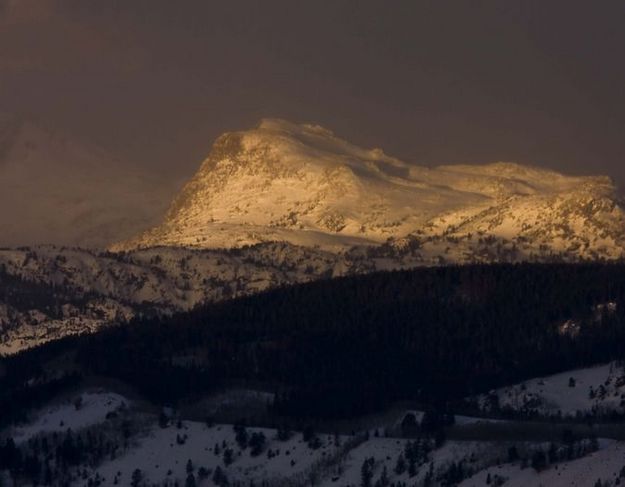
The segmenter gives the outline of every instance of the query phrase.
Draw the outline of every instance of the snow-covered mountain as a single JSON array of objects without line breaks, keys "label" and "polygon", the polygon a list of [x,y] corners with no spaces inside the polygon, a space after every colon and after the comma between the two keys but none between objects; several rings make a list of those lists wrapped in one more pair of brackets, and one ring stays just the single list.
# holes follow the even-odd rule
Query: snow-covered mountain
[{"label": "snow-covered mountain", "polygon": [[64,135],[10,115],[0,115],[0,245],[10,246],[48,243],[100,247],[131,236],[141,229],[155,224],[165,211],[165,201],[170,193],[167,184],[148,174],[144,174],[117,160],[99,148],[84,144]]},{"label": "snow-covered mountain", "polygon": [[[112,247],[115,253],[50,246],[0,250],[0,353],[10,353],[71,334],[91,332],[114,323],[125,322],[140,313],[175,313],[202,304],[320,278],[451,263],[576,261],[582,258],[621,258],[625,247],[625,216],[608,177],[569,177],[542,169],[502,163],[479,166],[444,166],[432,169],[408,165],[377,150],[363,150],[339,139],[321,127],[268,120],[252,131],[221,135],[203,166],[172,203],[164,223]],[[133,233],[157,214],[157,193],[146,179],[128,174],[120,164],[110,163],[106,156],[27,124],[13,122],[2,125],[0,150],[0,244],[20,243],[46,234],[51,242],[102,245]],[[15,299],[13,289],[22,286],[28,299]]]},{"label": "snow-covered mountain", "polygon": [[196,305],[255,293],[269,288],[322,278],[367,271],[361,258],[351,261],[346,257],[319,250],[297,247],[284,243],[274,243],[238,250],[194,250],[175,248],[156,248],[117,254],[90,250],[44,246],[34,248],[0,249],[0,356],[12,353],[69,335],[93,332],[112,324],[127,322],[136,315],[145,313],[161,315],[192,309]]},{"label": "snow-covered mountain", "polygon": [[295,244],[341,250],[360,245],[375,245],[405,239],[466,239],[474,236],[509,242],[511,246],[524,247],[527,255],[538,252],[568,253],[587,258],[619,258],[625,250],[625,214],[617,199],[614,185],[608,177],[571,177],[547,170],[510,163],[442,166],[434,168],[411,165],[389,156],[379,149],[365,150],[340,139],[322,127],[268,119],[252,130],[225,134],[218,138],[206,160],[171,205],[163,223],[131,239],[112,246],[115,251],[162,245],[213,248],[233,247],[269,241],[287,241]]}]

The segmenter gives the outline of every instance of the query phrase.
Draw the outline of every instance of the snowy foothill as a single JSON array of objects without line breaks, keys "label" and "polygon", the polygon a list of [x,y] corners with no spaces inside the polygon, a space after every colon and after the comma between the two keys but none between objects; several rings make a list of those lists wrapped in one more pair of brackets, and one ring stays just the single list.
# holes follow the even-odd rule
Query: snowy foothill
[{"label": "snowy foothill", "polygon": [[476,398],[480,408],[487,412],[505,408],[518,412],[531,414],[573,416],[577,414],[609,414],[613,412],[622,413],[625,409],[625,373],[622,366],[613,361],[612,363],[564,372],[546,377],[532,379],[518,384],[491,391],[490,393]]},{"label": "snowy foothill", "polygon": [[485,469],[460,483],[458,487],[481,487],[487,485],[514,487],[537,487],[541,486],[560,487],[615,486],[625,483],[625,444],[621,442],[614,442],[597,451],[576,460],[563,462],[540,471],[530,467],[522,468],[519,463],[501,465]]},{"label": "snowy foothill", "polygon": [[[371,485],[383,479],[408,485],[422,485],[429,480],[434,485],[444,485],[445,480],[458,472],[469,475],[489,469],[494,472],[503,469],[533,479],[531,467],[521,469],[519,464],[499,466],[505,459],[512,444],[486,441],[447,441],[440,448],[425,447],[425,441],[377,436],[358,437],[318,434],[319,445],[313,448],[304,440],[302,432],[293,432],[288,440],[279,440],[277,430],[262,428],[246,428],[247,434],[262,433],[267,441],[260,455],[254,456],[249,446],[243,450],[237,442],[237,434],[233,426],[223,424],[211,425],[183,420],[178,426],[172,425],[164,429],[155,425],[141,437],[126,454],[89,471],[89,478],[99,478],[106,482],[114,478],[123,486],[140,472],[140,478],[149,485],[183,485],[189,474],[193,474],[199,485],[214,485],[213,476],[218,468],[231,484],[247,486],[252,480],[257,486],[264,481],[269,485],[310,485],[356,487],[362,485],[363,465],[370,471]],[[530,451],[534,446],[530,444],[518,444],[519,450]],[[613,448],[616,443],[608,442],[609,454],[622,450]],[[411,460],[409,450],[415,451],[415,460]],[[603,460],[607,455],[601,455],[594,458]],[[538,445],[546,450],[548,445]]]},{"label": "snowy foothill", "polygon": [[[453,463],[464,462],[476,470],[494,463],[501,454],[501,446],[487,442],[447,442],[442,448],[436,449],[418,460],[414,471],[410,471],[410,460],[404,458],[409,440],[362,435],[356,436],[318,434],[312,442],[305,440],[305,432],[291,432],[288,439],[280,438],[277,430],[262,428],[245,428],[249,439],[255,434],[264,434],[265,442],[261,452],[255,456],[251,447],[240,448],[234,426],[222,424],[212,425],[189,421],[181,421],[164,428],[155,425],[141,436],[127,453],[103,464],[89,472],[90,478],[97,476],[105,481],[116,478],[123,486],[139,470],[142,479],[149,484],[167,485],[182,484],[191,472],[198,480],[208,475],[206,482],[198,485],[213,485],[212,477],[218,467],[231,483],[237,482],[248,486],[251,480],[258,484],[265,481],[270,485],[307,485],[314,479],[315,485],[360,486],[363,464],[372,459],[371,472],[373,480],[385,476],[391,481],[413,482],[423,481],[430,471],[436,477],[443,475]],[[397,467],[400,458],[406,463],[400,471]],[[425,449],[415,455],[426,455]]]},{"label": "snowy foothill", "polygon": [[[211,485],[247,485],[293,486],[308,485],[355,487],[362,485],[364,476],[370,479],[370,485],[461,485],[465,486],[490,485],[528,486],[551,485],[593,485],[597,479],[612,481],[601,485],[616,486],[625,462],[625,443],[608,440],[576,439],[568,442],[512,441],[490,438],[469,441],[447,440],[419,435],[413,439],[401,437],[401,425],[409,414],[418,425],[424,418],[424,412],[400,407],[369,419],[372,427],[349,434],[331,434],[319,432],[309,427],[301,431],[186,420],[181,417],[183,413],[171,407],[163,408],[159,417],[119,394],[105,390],[90,389],[67,395],[33,413],[29,422],[15,426],[2,435],[13,437],[17,446],[26,452],[38,448],[36,439],[56,437],[52,445],[62,445],[69,429],[85,446],[84,458],[63,475],[69,485],[136,485],[140,486]],[[268,400],[269,394],[249,390],[235,389],[222,392],[200,403],[199,408],[220,414],[230,407],[245,407]],[[502,421],[467,416],[456,416],[455,425],[460,426]],[[610,371],[608,365],[572,373],[578,378],[597,370]],[[542,464],[533,458],[539,453],[543,456]],[[127,433],[123,431],[125,424],[129,425]]]},{"label": "snowy foothill", "polygon": [[[228,424],[214,424],[178,419],[180,413],[171,408],[165,408],[159,419],[133,407],[133,403],[119,394],[99,389],[70,394],[32,413],[30,421],[9,429],[2,436],[13,438],[18,447],[33,448],[30,440],[60,433],[62,439],[70,429],[77,436],[86,431],[98,435],[103,433],[113,441],[119,441],[118,433],[111,431],[122,423],[108,423],[109,418],[120,413],[128,423],[140,425],[124,443],[94,464],[86,462],[75,467],[70,477],[73,485],[82,486],[86,479],[99,479],[102,485],[127,485],[138,475],[146,485],[183,485],[191,472],[199,485],[212,485],[218,468],[226,479],[246,485],[252,480],[258,484],[264,480],[271,485],[304,485],[313,479],[319,485],[360,486],[363,465],[367,464],[373,478],[386,477],[393,481],[413,482],[431,475],[442,476],[453,462],[466,462],[476,469],[491,465],[500,454],[500,446],[486,442],[449,442],[436,449],[432,441],[384,437],[386,431],[399,424],[397,419],[411,413],[418,422],[424,415],[418,411],[405,411],[387,424],[371,430],[350,435],[319,433],[307,428],[304,432],[247,427],[241,440],[241,428]],[[265,393],[238,389],[218,394],[201,404],[221,414],[224,408],[250,405],[256,401],[266,401],[269,396]]]},{"label": "snowy foothill", "polygon": [[182,421],[179,425],[162,428],[156,426],[137,441],[137,445],[125,455],[104,464],[97,468],[97,474],[106,479],[118,478],[123,484],[129,482],[134,471],[139,469],[143,477],[149,482],[176,481],[183,482],[189,474],[188,467],[190,463],[196,476],[202,476],[199,472],[202,468],[213,475],[218,466],[229,479],[243,481],[246,486],[250,481],[277,480],[288,477],[301,477],[308,473],[316,462],[322,458],[334,455],[337,449],[334,442],[334,437],[323,435],[318,449],[312,449],[302,438],[302,434],[293,434],[289,439],[282,441],[276,440],[277,430],[258,428],[246,428],[247,435],[262,434],[265,439],[265,445],[258,454],[254,454],[251,447],[243,449],[237,444],[235,431],[232,425],[208,425],[196,422]]},{"label": "snowy foothill", "polygon": [[77,431],[103,422],[109,414],[114,413],[129,406],[130,402],[124,397],[116,393],[99,390],[101,391],[91,391],[69,396],[64,399],[40,409],[32,414],[32,420],[22,425],[17,426],[9,433],[17,443],[25,442],[36,435],[56,432]]}]

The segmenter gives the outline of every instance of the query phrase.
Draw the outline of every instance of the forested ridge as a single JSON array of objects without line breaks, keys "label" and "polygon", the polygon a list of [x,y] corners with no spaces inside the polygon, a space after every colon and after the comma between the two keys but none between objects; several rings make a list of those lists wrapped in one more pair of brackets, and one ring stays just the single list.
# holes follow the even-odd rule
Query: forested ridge
[{"label": "forested ridge", "polygon": [[[45,361],[69,351],[83,373],[110,376],[129,382],[157,403],[169,403],[199,395],[235,380],[260,381],[276,389],[275,411],[296,416],[334,417],[348,416],[379,409],[398,399],[413,399],[428,403],[440,403],[519,380],[622,357],[625,349],[625,265],[599,264],[543,264],[487,265],[427,268],[329,280],[272,290],[258,295],[207,306],[166,318],[145,318],[89,336],[71,338],[4,360],[7,370],[3,383],[27,370],[45,370]],[[11,393],[1,386],[3,397]]]}]

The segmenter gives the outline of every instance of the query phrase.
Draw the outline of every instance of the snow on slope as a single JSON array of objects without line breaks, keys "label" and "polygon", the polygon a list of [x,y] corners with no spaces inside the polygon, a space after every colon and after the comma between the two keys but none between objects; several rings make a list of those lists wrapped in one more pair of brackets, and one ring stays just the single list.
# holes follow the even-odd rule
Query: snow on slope
[{"label": "snow on slope", "polygon": [[[136,469],[141,472],[142,485],[183,486],[189,473],[188,464],[198,485],[214,485],[210,477],[219,466],[231,484],[245,485],[266,483],[272,486],[292,486],[309,485],[355,487],[362,485],[362,465],[372,458],[372,486],[385,474],[389,482],[401,482],[407,485],[423,485],[429,475],[433,486],[445,485],[444,478],[452,465],[462,463],[464,472],[477,472],[461,485],[484,485],[488,473],[507,479],[513,485],[574,485],[565,483],[553,484],[544,481],[561,476],[569,482],[573,479],[616,478],[623,464],[623,443],[601,440],[602,449],[586,457],[552,466],[540,474],[529,468],[520,469],[520,464],[501,464],[511,443],[494,441],[447,441],[442,447],[431,450],[417,465],[413,475],[407,470],[396,472],[397,459],[404,457],[409,440],[400,438],[318,434],[319,446],[313,449],[303,439],[302,432],[292,432],[287,440],[278,439],[276,429],[247,427],[247,434],[262,433],[266,439],[260,455],[252,456],[250,447],[243,449],[237,444],[235,431],[231,424],[208,425],[193,421],[173,421],[178,424],[162,428],[140,413],[142,420],[127,412],[124,418],[132,423],[137,421],[145,426],[134,435],[127,446],[111,458],[104,458],[96,464],[78,466],[79,474],[71,485],[83,485],[87,479],[98,479],[106,485],[129,485]],[[92,408],[90,420],[80,426],[75,419],[74,433],[97,424],[96,417],[104,424],[105,412],[114,410],[100,401],[100,408]],[[542,444],[516,443],[521,452],[546,446]],[[58,421],[58,413],[52,412],[38,420],[44,424]],[[38,431],[33,423],[29,428],[30,436],[52,432],[56,429]],[[232,450],[232,464],[224,462],[225,450]],[[208,478],[200,480],[200,469],[208,473]],[[583,482],[576,485],[593,485]]]},{"label": "snow on slope", "polygon": [[588,368],[578,369],[546,377],[532,379],[519,384],[492,391],[487,395],[479,396],[478,403],[484,411],[492,411],[498,408],[506,408],[528,414],[535,413],[544,415],[559,414],[566,416],[575,416],[578,412],[582,414],[591,413],[600,414],[607,414],[613,411],[620,412],[625,412],[625,373],[622,366],[615,362]]},{"label": "snow on slope", "polygon": [[360,244],[371,245],[410,235],[465,237],[474,233],[530,243],[536,251],[542,244],[557,251],[569,250],[580,256],[620,257],[625,247],[625,216],[615,197],[615,189],[608,177],[569,177],[551,171],[509,163],[498,163],[479,166],[443,166],[432,169],[408,164],[387,155],[379,149],[365,150],[340,139],[326,129],[313,125],[299,125],[280,120],[263,120],[255,130],[225,134],[217,139],[208,157],[172,204],[163,223],[131,240],[114,245],[113,250],[159,245],[213,247],[230,247],[266,241],[284,240],[301,245],[317,245],[338,249]]},{"label": "snow on slope", "polygon": [[[410,485],[454,485],[471,486],[492,485],[521,486],[551,485],[555,486],[592,485],[599,479],[612,487],[622,481],[625,443],[601,439],[591,448],[592,441],[584,440],[569,444],[559,443],[553,446],[540,440],[512,441],[486,437],[480,441],[448,441],[436,448],[433,440],[422,438],[415,442],[402,438],[362,434],[340,435],[317,433],[318,442],[315,447],[305,441],[301,432],[293,432],[286,438],[279,438],[275,429],[250,426],[246,429],[248,438],[254,433],[262,433],[266,441],[256,456],[249,446],[242,448],[237,442],[235,430],[231,424],[210,424],[178,419],[175,411],[168,425],[160,425],[150,407],[129,401],[121,395],[100,389],[92,389],[70,395],[41,408],[28,423],[0,431],[0,438],[13,437],[20,449],[41,451],[30,439],[46,436],[52,448],[61,443],[69,428],[76,439],[80,434],[86,449],[84,462],[69,469],[69,485],[85,485],[88,481],[106,485],[130,485],[135,471],[140,470],[142,480],[138,485],[183,486],[190,471],[199,485],[213,485],[212,474],[218,466],[233,485],[266,484],[273,486],[322,485],[361,486],[364,462],[371,462],[372,486],[386,474],[388,481]],[[539,472],[529,465],[534,452],[546,452],[555,447],[556,455]],[[246,404],[251,392],[236,391],[230,398],[234,405],[241,397]],[[414,473],[408,469],[408,450],[417,458]],[[513,463],[506,463],[513,445],[521,458]],[[225,450],[232,450],[232,463],[225,462]],[[100,447],[84,439],[101,437]],[[396,470],[400,457],[405,460],[404,471]],[[201,481],[202,470],[209,476]],[[219,402],[227,396],[222,393]]]},{"label": "snow on slope", "polygon": [[8,274],[19,276],[27,280],[71,288],[77,295],[94,293],[132,304],[144,303],[164,308],[187,310],[202,302],[247,294],[286,283],[306,281],[316,277],[338,275],[345,272],[334,254],[281,244],[269,244],[233,252],[216,250],[205,251],[170,248],[143,250],[127,254],[99,253],[82,249],[60,248],[50,246],[0,250],[0,264]]},{"label": "snow on slope", "polygon": [[[148,311],[158,314],[188,310],[199,304],[250,294],[281,285],[308,281],[325,276],[341,275],[357,271],[359,265],[320,250],[306,249],[285,244],[269,244],[232,252],[220,250],[201,251],[176,248],[147,249],[127,254],[99,253],[87,250],[47,246],[0,250],[0,285],[3,271],[28,283],[38,283],[41,288],[30,302],[41,301],[41,305],[20,309],[17,303],[0,303],[0,354],[8,354],[68,335],[91,332],[114,323],[126,322],[138,312]],[[49,299],[42,299],[42,294],[54,298],[56,305],[50,306]]]},{"label": "snow on slope", "polygon": [[[190,309],[197,304],[257,292],[271,287],[333,276],[452,263],[543,261],[620,257],[625,247],[625,220],[609,179],[600,177],[570,177],[541,169],[503,163],[480,166],[443,166],[432,169],[409,165],[384,154],[380,149],[364,150],[340,139],[321,127],[265,119],[257,129],[220,136],[202,167],[171,205],[165,222],[140,236],[111,247],[128,253],[101,253],[70,248],[38,247],[34,249],[0,250],[0,269],[29,281],[70,288],[80,299],[67,301],[62,313],[54,316],[40,308],[24,310],[0,302],[0,353],[10,353],[69,334],[89,332],[116,321],[128,321],[143,304],[158,313]],[[118,164],[109,164],[105,155],[25,123],[10,120],[0,124],[0,218],[0,243],[16,243],[45,235],[53,241],[97,245],[136,231],[159,206],[149,198],[151,183],[129,174]],[[258,244],[235,252],[223,249],[248,244]],[[182,247],[212,248],[204,252]],[[88,303],[81,297],[94,296]]]},{"label": "snow on slope", "polygon": [[[263,480],[268,480],[272,486],[280,478],[303,476],[322,455],[332,455],[336,449],[332,442],[332,437],[324,437],[324,444],[318,452],[310,449],[302,439],[301,434],[292,436],[289,440],[282,442],[275,440],[276,431],[262,428],[248,428],[249,434],[262,432],[267,439],[267,447],[260,456],[252,456],[249,449],[241,451],[235,441],[235,435],[232,425],[217,425],[210,427],[197,422],[183,421],[181,429],[173,427],[162,429],[157,427],[152,429],[144,436],[138,439],[138,445],[126,454],[113,461],[104,463],[97,471],[103,478],[112,479],[119,471],[122,484],[129,483],[134,470],[140,468],[148,482],[161,482],[168,478],[172,481],[178,480],[182,484],[187,477],[186,466],[189,459],[196,469],[203,467],[212,471],[218,466],[224,470],[231,481],[235,479],[243,481],[246,486],[251,478],[259,483]],[[234,451],[234,462],[227,468],[223,461],[223,452],[226,448]],[[279,454],[269,460],[267,456],[267,449],[279,450]],[[180,444],[176,439],[180,436],[185,437],[184,444]],[[215,445],[219,445],[219,450],[215,453]],[[210,481],[204,485],[211,485]]]},{"label": "snow on slope", "polygon": [[[337,253],[315,247],[298,246],[284,242],[259,244],[239,249],[198,249],[175,247],[154,247],[121,253],[101,252],[83,249],[49,246],[0,250],[0,289],[19,285],[11,280],[17,278],[22,282],[23,292],[33,296],[28,307],[10,298],[14,292],[5,293],[4,300],[0,300],[0,354],[8,354],[68,335],[91,332],[114,323],[127,322],[139,312],[160,314],[188,310],[197,305],[247,295],[278,286],[307,282],[322,278],[361,274],[378,270],[396,270],[447,263],[551,261],[555,258],[548,248],[534,254],[533,246],[499,239],[442,237],[436,238],[419,236],[403,239],[377,247],[356,247],[344,252]],[[575,261],[575,254],[563,253],[557,256],[565,261]]]},{"label": "snow on slope", "polygon": [[[361,468],[364,461],[373,457],[375,463],[373,469],[374,478],[378,479],[386,468],[389,480],[407,482],[411,485],[423,481],[429,470],[429,464],[421,464],[416,475],[412,478],[407,471],[397,474],[394,470],[398,457],[404,453],[407,440],[395,438],[364,438],[354,441],[354,437],[319,434],[319,448],[311,448],[303,439],[301,432],[292,432],[288,440],[279,440],[275,429],[247,427],[248,435],[261,432],[267,440],[261,454],[253,457],[249,447],[242,450],[237,443],[233,426],[228,424],[207,425],[192,421],[180,421],[180,427],[161,428],[154,424],[141,433],[126,452],[89,470],[89,477],[97,475],[109,482],[116,477],[122,485],[129,484],[134,471],[139,469],[147,485],[183,485],[188,474],[186,465],[191,461],[194,477],[198,478],[199,469],[203,468],[212,473],[217,467],[221,468],[231,483],[239,482],[243,485],[266,482],[271,486],[288,485],[310,485],[311,479],[315,479],[315,485],[361,486]],[[475,469],[493,464],[501,453],[501,446],[488,442],[451,442],[430,453],[429,459],[435,476],[444,472],[452,462],[465,461]],[[233,451],[233,462],[229,466],[224,461],[224,452],[227,448]],[[198,485],[213,485],[210,476]],[[83,485],[80,480],[74,485]]]},{"label": "snow on slope", "polygon": [[[362,485],[362,465],[372,458],[372,485],[379,481],[385,471],[388,482],[400,482],[406,485],[425,485],[431,471],[431,486],[456,485],[444,483],[451,466],[462,464],[463,471],[470,477],[459,485],[468,486],[487,485],[486,477],[505,479],[510,486],[569,485],[592,486],[597,479],[615,481],[625,464],[623,457],[625,443],[608,440],[598,441],[599,450],[577,459],[553,463],[540,473],[530,467],[521,468],[521,462],[510,464],[501,462],[508,454],[508,448],[514,445],[524,454],[540,449],[546,450],[550,445],[530,442],[515,443],[496,441],[447,441],[442,447],[431,450],[417,465],[415,474],[411,476],[408,470],[399,473],[395,471],[399,457],[405,455],[408,440],[388,437],[339,436],[319,434],[320,448],[313,449],[303,441],[301,433],[296,432],[286,441],[278,441],[276,429],[247,427],[248,434],[261,431],[267,440],[261,455],[251,456],[249,447],[241,451],[236,442],[232,425],[220,424],[210,426],[192,421],[182,421],[180,429],[172,426],[162,429],[155,425],[149,428],[138,438],[128,452],[98,466],[90,472],[90,476],[96,474],[105,479],[117,478],[123,484],[130,481],[133,472],[139,468],[148,484],[166,485],[183,484],[187,476],[187,462],[191,461],[194,476],[197,480],[200,466],[212,473],[218,467],[222,469],[231,483],[247,485],[252,481],[258,485],[264,481],[273,486],[289,486],[310,485],[354,487]],[[232,449],[234,462],[230,465],[224,464],[223,455],[224,449]],[[213,485],[210,477],[206,480],[197,485]]]},{"label": "snow on slope", "polygon": [[37,435],[56,432],[63,433],[69,429],[76,431],[103,422],[107,414],[126,408],[129,403],[127,399],[115,393],[100,390],[85,392],[56,404],[49,405],[36,412],[33,421],[15,428],[10,433],[16,443],[22,443]]},{"label": "snow on slope", "polygon": [[156,223],[165,210],[165,202],[170,194],[170,184],[149,174],[144,174],[115,159],[98,148],[79,143],[65,136],[11,116],[0,116],[0,245],[30,245],[40,243],[50,243],[102,247],[120,239],[127,238],[135,233]]},{"label": "snow on slope", "polygon": [[490,475],[490,484],[494,485],[496,477],[502,479],[504,487],[539,487],[543,486],[556,487],[581,487],[596,486],[599,480],[602,486],[612,486],[622,484],[625,480],[622,475],[625,464],[625,443],[612,443],[596,452],[582,458],[562,463],[539,472],[531,468],[522,468],[517,464],[507,464],[486,469],[481,471],[474,476],[460,483],[458,487],[481,487],[488,485],[487,480]]}]

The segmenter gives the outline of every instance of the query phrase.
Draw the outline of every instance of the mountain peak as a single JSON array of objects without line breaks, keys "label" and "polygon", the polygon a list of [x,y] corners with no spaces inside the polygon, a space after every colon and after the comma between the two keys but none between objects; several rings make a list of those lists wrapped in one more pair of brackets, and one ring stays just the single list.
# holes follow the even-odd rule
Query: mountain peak
[{"label": "mountain peak", "polygon": [[334,137],[334,133],[330,130],[316,124],[306,123],[300,124],[291,122],[283,119],[273,118],[264,118],[257,124],[257,129],[262,130],[267,130],[286,133],[294,135],[297,134],[306,134],[327,137]]},{"label": "mountain peak", "polygon": [[508,239],[530,239],[537,246],[552,246],[554,250],[583,246],[586,252],[600,246],[606,252],[620,255],[625,235],[625,218],[614,197],[614,187],[609,178],[568,176],[547,169],[508,162],[499,162],[480,165],[449,165],[431,168],[411,165],[387,155],[379,149],[364,149],[339,138],[329,130],[314,124],[299,124],[277,119],[263,119],[255,129],[228,133],[219,137],[200,169],[174,200],[163,223],[131,240],[113,247],[119,249],[160,245],[212,247],[233,247],[267,241],[286,241],[302,245],[317,245],[331,249],[344,249],[356,245],[375,245],[411,235],[423,235],[438,239],[449,235],[457,239],[476,234]]}]

